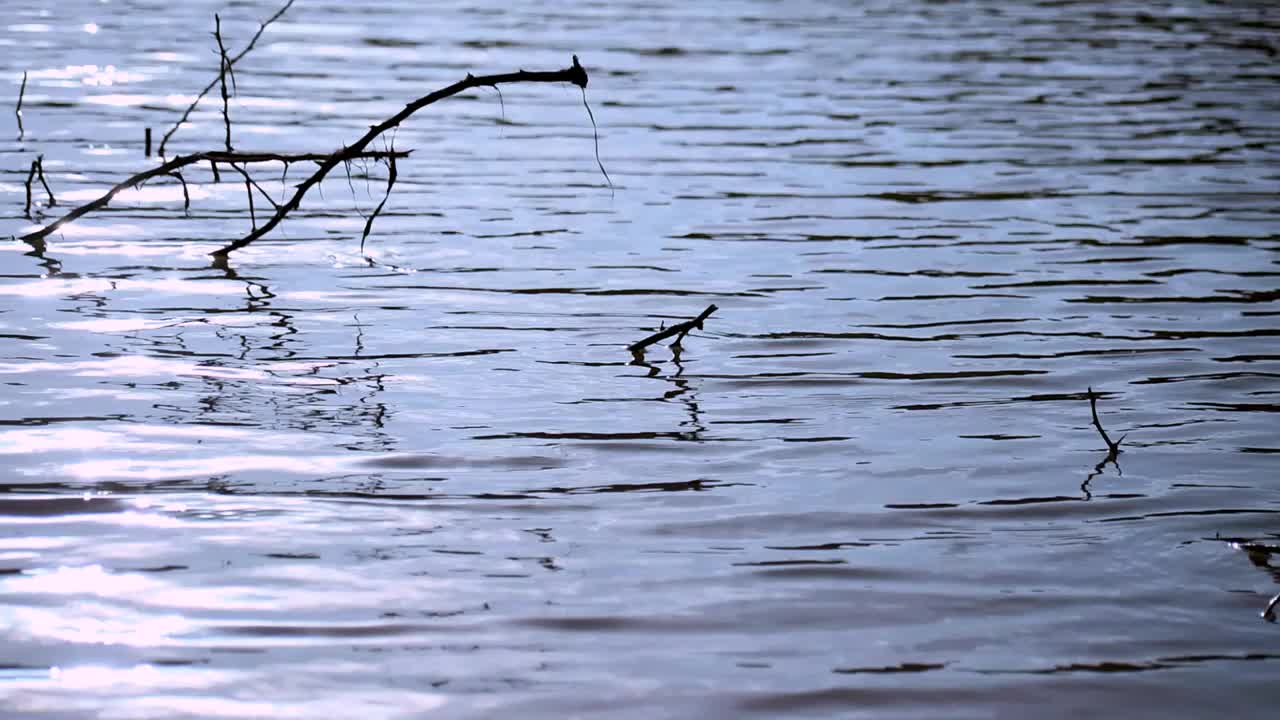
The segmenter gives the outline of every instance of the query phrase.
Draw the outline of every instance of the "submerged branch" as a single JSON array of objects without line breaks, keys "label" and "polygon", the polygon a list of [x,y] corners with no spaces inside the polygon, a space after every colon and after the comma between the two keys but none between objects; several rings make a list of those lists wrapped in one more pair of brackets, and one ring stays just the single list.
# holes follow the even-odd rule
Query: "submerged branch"
[{"label": "submerged branch", "polygon": [[[289,163],[305,161],[322,162],[332,157],[328,154],[317,153],[288,154],[265,152],[229,152],[218,150],[178,156],[164,163],[134,175],[114,186],[98,198],[73,209],[53,223],[19,237],[19,239],[34,245],[43,242],[44,238],[71,222],[90,212],[106,207],[114,197],[125,190],[138,185],[154,177],[169,175],[186,166],[207,161],[214,165],[216,177],[216,163],[251,163],[274,162]],[[352,156],[371,159],[402,158],[409,156],[410,151],[365,151]]]},{"label": "submerged branch", "polygon": [[679,336],[672,345],[673,348],[679,347],[682,340],[692,329],[701,329],[704,320],[718,309],[715,304],[711,304],[694,319],[673,325],[628,346],[628,350],[634,354],[641,354],[648,346],[672,336]]}]

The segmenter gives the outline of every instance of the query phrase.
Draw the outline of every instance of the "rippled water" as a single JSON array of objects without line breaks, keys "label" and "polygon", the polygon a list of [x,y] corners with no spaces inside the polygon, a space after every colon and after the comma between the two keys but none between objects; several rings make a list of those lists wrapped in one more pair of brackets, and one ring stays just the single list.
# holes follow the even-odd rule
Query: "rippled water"
[{"label": "rippled water", "polygon": [[[415,98],[471,73],[558,69],[581,56],[612,193],[595,162],[592,128],[577,87],[527,84],[469,93],[423,110],[394,135],[395,148],[413,150],[361,257],[359,232],[384,191],[386,167],[368,163],[335,175],[276,231],[216,269],[205,254],[250,229],[240,177],[191,168],[191,212],[176,182],[153,182],[52,236],[43,255],[14,240],[0,247],[0,707],[19,717],[395,717],[744,717],[1263,716],[1276,696],[1277,628],[1258,617],[1277,588],[1280,335],[1280,77],[1276,70],[1280,15],[1269,3],[738,2],[533,5],[298,1],[237,67],[232,115],[237,149],[332,151]],[[6,234],[23,232],[26,172],[39,153],[59,206],[34,194],[43,223],[144,167],[143,128],[162,134],[216,71],[211,14],[221,12],[228,45],[240,49],[276,3],[18,2],[0,19],[0,206]],[[624,346],[713,303],[720,307],[677,356],[658,346],[635,362]],[[170,153],[220,148],[223,130],[215,91],[170,142]],[[1088,387],[1098,390],[1100,420],[1124,450],[1114,465],[1089,416]],[[277,165],[258,172],[264,191],[282,194]],[[11,111],[26,70],[22,141]]]}]

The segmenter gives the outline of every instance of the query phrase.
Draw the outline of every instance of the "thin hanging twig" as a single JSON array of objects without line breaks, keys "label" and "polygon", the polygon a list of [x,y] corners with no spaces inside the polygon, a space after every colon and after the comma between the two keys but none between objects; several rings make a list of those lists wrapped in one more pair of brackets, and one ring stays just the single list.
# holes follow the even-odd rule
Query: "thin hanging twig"
[{"label": "thin hanging twig", "polygon": [[26,85],[27,85],[28,73],[24,70],[19,94],[15,110],[15,114],[19,131],[17,139],[19,141],[23,140],[25,133],[22,117],[22,108]]},{"label": "thin hanging twig", "polygon": [[[599,139],[598,132],[594,117],[586,98],[585,89],[584,85],[582,89],[583,104],[586,109],[593,128],[593,134],[595,157],[599,168],[605,178],[611,193],[611,198],[614,194],[614,187],[609,176],[602,163],[599,152]],[[574,59],[576,64],[577,59],[575,54]]]},{"label": "thin hanging twig", "polygon": [[388,158],[388,175],[387,184],[384,196],[376,207],[371,215],[367,218],[361,238],[360,249],[361,254],[364,254],[365,243],[370,232],[374,221],[380,214],[384,207],[390,195],[397,178],[397,169],[395,157]]},{"label": "thin hanging twig", "polygon": [[718,309],[715,304],[711,304],[694,319],[673,325],[628,346],[628,350],[634,354],[642,353],[648,346],[672,336],[679,336],[672,345],[673,348],[678,347],[686,335],[693,329],[701,329],[704,320]]},{"label": "thin hanging twig", "polygon": [[[165,147],[171,136],[185,123],[200,101],[217,85],[222,74],[220,70],[219,78],[214,78],[198,95],[194,101],[189,105],[178,120],[164,135],[158,148],[158,155],[162,157],[165,155]],[[291,7],[295,0],[288,0],[277,12],[261,24],[258,30],[245,47],[236,55],[230,58],[229,63],[232,66],[251,51],[266,28],[280,18]]]},{"label": "thin hanging twig", "polygon": [[230,163],[231,168],[241,174],[244,179],[244,184],[248,202],[248,207],[251,219],[251,228],[257,228],[255,205],[253,194],[253,188],[254,184],[251,178],[245,170],[235,163]]},{"label": "thin hanging twig", "polygon": [[184,199],[184,212],[189,212],[190,206],[190,197],[186,181],[183,175],[179,171],[169,172],[169,176],[176,178],[181,183]]},{"label": "thin hanging twig", "polygon": [[[279,206],[270,193],[260,186],[258,182],[251,177],[246,170],[234,163],[229,163],[233,169],[237,171],[244,179],[246,184],[246,190],[248,191],[250,187],[257,190],[262,196],[273,208]],[[252,197],[250,197],[250,202],[252,205]]]}]

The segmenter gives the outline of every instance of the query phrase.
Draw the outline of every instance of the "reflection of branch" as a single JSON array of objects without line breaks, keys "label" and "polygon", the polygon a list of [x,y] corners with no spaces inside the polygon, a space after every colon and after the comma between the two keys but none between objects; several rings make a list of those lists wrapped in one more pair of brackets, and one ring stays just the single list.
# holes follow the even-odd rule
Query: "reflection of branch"
[{"label": "reflection of branch", "polygon": [[1092,500],[1092,494],[1089,486],[1094,478],[1103,473],[1107,464],[1114,464],[1117,470],[1118,475],[1123,475],[1122,469],[1118,462],[1115,452],[1109,451],[1105,457],[1095,465],[1093,471],[1089,473],[1085,481],[1082,482],[1080,488],[1085,500]]},{"label": "reflection of branch", "polygon": [[671,347],[679,348],[682,340],[692,329],[701,329],[704,320],[718,309],[715,304],[711,304],[694,319],[671,326],[628,346],[628,350],[634,354],[640,354],[649,346],[674,335],[679,336]]},{"label": "reflection of branch", "polygon": [[[1233,548],[1244,551],[1252,564],[1256,567],[1266,570],[1275,582],[1280,582],[1280,568],[1271,565],[1271,557],[1280,551],[1280,546],[1268,543],[1254,541],[1244,538],[1225,538],[1217,536],[1211,539],[1228,542]],[[1262,618],[1269,622],[1276,622],[1276,608],[1280,605],[1280,593],[1271,598],[1268,604],[1261,614]]]}]

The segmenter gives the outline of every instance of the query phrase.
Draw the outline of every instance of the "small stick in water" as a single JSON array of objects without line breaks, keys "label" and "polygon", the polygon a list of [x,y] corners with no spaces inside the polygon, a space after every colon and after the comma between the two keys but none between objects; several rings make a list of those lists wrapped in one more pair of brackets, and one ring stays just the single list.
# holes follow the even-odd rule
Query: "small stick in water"
[{"label": "small stick in water", "polygon": [[672,347],[677,349],[686,335],[693,329],[701,329],[704,320],[718,309],[715,304],[711,304],[694,319],[673,325],[628,346],[628,350],[634,354],[641,354],[648,346],[672,336],[678,336]]},{"label": "small stick in water", "polygon": [[1121,436],[1118,441],[1113,442],[1103,428],[1100,422],[1096,407],[1097,401],[1097,396],[1090,386],[1087,391],[1091,407],[1092,421],[1108,448],[1111,458],[1120,452],[1120,445],[1127,435]]},{"label": "small stick in water", "polygon": [[28,176],[25,183],[26,197],[26,203],[24,209],[24,216],[31,219],[32,191],[32,184],[36,173],[38,161],[33,159]]},{"label": "small stick in water", "polygon": [[46,192],[48,199],[48,203],[49,207],[57,207],[56,199],[45,178],[43,171],[43,156],[39,155],[36,161],[37,176]]},{"label": "small stick in water", "polygon": [[152,129],[148,126],[145,130],[145,144],[144,157],[151,157],[152,145]]},{"label": "small stick in water", "polygon": [[17,140],[21,141],[24,137],[25,133],[22,120],[22,106],[28,77],[28,73],[24,71],[20,90],[15,111],[19,132]]},{"label": "small stick in water", "polygon": [[31,167],[25,183],[26,197],[26,203],[24,209],[24,215],[31,219],[32,193],[32,188],[33,182],[37,177],[45,190],[48,198],[48,207],[56,207],[56,199],[49,186],[43,174],[43,166],[42,162],[43,156],[41,155],[32,161]]}]

